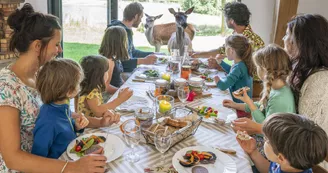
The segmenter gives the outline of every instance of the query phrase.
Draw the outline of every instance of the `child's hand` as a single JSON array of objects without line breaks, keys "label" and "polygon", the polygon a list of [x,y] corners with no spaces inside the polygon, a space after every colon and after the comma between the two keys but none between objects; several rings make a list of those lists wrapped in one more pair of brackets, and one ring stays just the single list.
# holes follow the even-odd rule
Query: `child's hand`
[{"label": "child's hand", "polygon": [[110,110],[106,111],[103,115],[103,118],[101,120],[101,125],[102,127],[106,127],[111,125],[115,123],[116,123],[116,124],[120,122],[120,114],[115,112],[116,111]]},{"label": "child's hand", "polygon": [[120,89],[119,94],[118,92],[118,97],[116,97],[122,101],[122,103],[128,100],[133,94],[133,90],[130,90],[128,86],[127,88]]},{"label": "child's hand", "polygon": [[251,102],[252,104],[252,101],[248,95],[246,89],[244,88],[241,95],[236,95],[233,91],[233,96],[238,99],[249,105]]},{"label": "child's hand", "polygon": [[234,101],[225,99],[225,101],[224,99],[222,103],[224,107],[230,108],[234,108],[235,102]]},{"label": "child's hand", "polygon": [[236,139],[243,150],[249,155],[253,152],[256,151],[256,140],[253,138],[252,138],[248,140],[243,140],[239,139],[236,135]]},{"label": "child's hand", "polygon": [[258,123],[257,123],[252,120],[248,118],[239,118],[233,121],[232,120],[233,129],[236,131],[245,131],[249,134],[261,134],[262,132],[262,125]]},{"label": "child's hand", "polygon": [[221,54],[217,54],[215,58],[216,62],[219,64],[221,64],[222,60],[224,59],[225,55]]},{"label": "child's hand", "polygon": [[89,123],[89,120],[83,115],[85,114],[79,113],[72,113],[72,118],[75,119],[75,128],[78,130],[85,128]]},{"label": "child's hand", "polygon": [[215,83],[217,84],[220,80],[221,79],[217,76],[215,76],[214,79]]}]

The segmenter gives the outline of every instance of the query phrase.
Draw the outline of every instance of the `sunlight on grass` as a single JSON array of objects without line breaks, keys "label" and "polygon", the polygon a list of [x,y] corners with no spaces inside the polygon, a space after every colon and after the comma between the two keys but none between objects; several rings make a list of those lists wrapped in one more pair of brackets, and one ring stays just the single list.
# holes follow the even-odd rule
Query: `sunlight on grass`
[{"label": "sunlight on grass", "polygon": [[[73,43],[70,43],[64,42],[64,58],[67,58],[72,59],[78,62],[79,62],[82,57],[89,55],[96,55],[98,54],[98,50],[100,45],[94,44]],[[154,47],[150,47],[140,46],[141,47],[136,47],[136,49],[148,52],[152,52],[154,51]],[[162,52],[168,55],[169,53],[167,49],[168,48],[162,48],[160,52]],[[226,58],[224,61],[229,64],[231,65],[232,63],[232,61],[230,61]]]}]

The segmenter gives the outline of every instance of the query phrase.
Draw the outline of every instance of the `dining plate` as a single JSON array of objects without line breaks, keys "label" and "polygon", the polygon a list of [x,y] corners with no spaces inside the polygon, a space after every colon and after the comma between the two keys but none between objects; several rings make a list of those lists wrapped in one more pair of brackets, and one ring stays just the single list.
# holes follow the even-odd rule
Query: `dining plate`
[{"label": "dining plate", "polygon": [[[197,106],[201,108],[203,106],[212,107],[213,109],[218,111],[218,115],[217,117],[213,117],[205,118],[205,116],[201,116],[203,117],[202,121],[207,123],[211,123],[215,124],[218,123],[214,120],[217,118],[224,120],[226,124],[232,123],[230,122],[236,118],[233,117],[236,117],[236,113],[231,109],[225,107],[221,104],[205,104],[207,105],[203,105]],[[199,113],[198,115],[200,116]]]},{"label": "dining plate", "polygon": [[130,112],[134,112],[134,110],[141,107],[150,106],[149,102],[145,97],[137,96],[133,95],[131,98],[126,101],[116,108],[117,111],[123,111]]},{"label": "dining plate", "polygon": [[[200,166],[205,167],[208,171],[210,173],[236,173],[237,171],[236,163],[233,160],[233,159],[226,154],[216,149],[210,147],[202,146],[193,146],[191,147],[187,147],[182,149],[175,153],[175,154],[172,159],[172,163],[174,168],[180,173],[192,173],[192,168],[196,166]],[[188,150],[207,151],[211,152],[215,154],[217,158],[214,164],[202,164],[200,163],[191,167],[186,167],[182,166],[179,162],[179,160],[184,160],[183,157],[187,151],[190,151]]]},{"label": "dining plate", "polygon": [[[153,80],[161,78],[160,77],[160,72],[156,69],[145,69],[144,71],[138,74],[136,74],[136,78],[143,79]],[[157,76],[150,76],[150,74],[154,74],[153,75],[157,74]]]},{"label": "dining plate", "polygon": [[80,140],[83,138],[87,138],[91,136],[92,135],[98,136],[102,136],[106,138],[106,141],[107,142],[98,144],[104,148],[104,156],[106,156],[107,160],[106,162],[108,163],[116,159],[122,155],[125,149],[125,144],[120,138],[115,135],[104,133],[89,133],[91,134],[87,134],[80,136],[72,141],[71,142],[68,146],[66,152],[69,157],[74,161],[80,159],[75,153],[70,153],[70,151],[74,146],[76,142],[76,140]]}]

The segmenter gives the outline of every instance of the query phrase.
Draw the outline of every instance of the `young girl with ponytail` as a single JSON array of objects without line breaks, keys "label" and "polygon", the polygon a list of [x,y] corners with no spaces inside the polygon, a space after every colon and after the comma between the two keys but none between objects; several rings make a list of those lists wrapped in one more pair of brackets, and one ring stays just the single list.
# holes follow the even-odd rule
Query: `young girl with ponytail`
[{"label": "young girl with ponytail", "polygon": [[[248,87],[251,89],[246,93],[250,96],[252,96],[252,86],[253,80],[252,75],[255,69],[254,65],[251,58],[252,54],[252,48],[247,38],[242,35],[236,34],[230,36],[226,38],[225,42],[226,52],[227,58],[234,61],[234,64],[231,66],[225,63],[221,58],[218,62],[221,66],[228,74],[226,78],[222,79],[216,76],[214,79],[216,83],[218,88],[222,90],[229,88],[231,93],[243,87]],[[234,102],[241,103],[243,102],[235,98]]]},{"label": "young girl with ponytail", "polygon": [[244,102],[245,104],[236,103],[230,100],[224,100],[222,104],[226,107],[232,108],[243,111],[250,112],[252,116],[256,123],[259,123],[258,126],[255,125],[245,118],[235,120],[233,124],[237,129],[235,130],[244,130],[250,132],[247,134],[260,134],[262,126],[260,124],[269,116],[274,113],[282,112],[287,113],[295,113],[295,104],[293,94],[290,87],[287,84],[287,79],[292,69],[291,62],[287,53],[280,47],[272,44],[268,46],[257,51],[253,57],[253,61],[256,66],[258,76],[263,82],[263,87],[262,96],[259,102],[253,102],[251,98],[247,94],[245,89],[243,89],[243,94],[240,96],[233,94],[234,97]]},{"label": "young girl with ponytail", "polygon": [[236,131],[245,131],[256,139],[257,144],[257,148],[262,155],[265,156],[263,148],[265,142],[262,135],[262,124],[265,119],[272,114],[281,112],[286,113],[296,113],[293,93],[291,89],[287,84],[287,79],[292,69],[291,62],[288,55],[281,47],[272,44],[257,51],[253,57],[253,61],[256,67],[258,77],[263,81],[263,87],[262,96],[259,102],[254,102],[247,94],[246,90],[244,88],[241,96],[233,95],[236,98],[244,102],[245,103],[236,103],[230,100],[223,100],[223,106],[251,113],[253,120],[246,118],[240,118],[232,122],[233,128]]}]

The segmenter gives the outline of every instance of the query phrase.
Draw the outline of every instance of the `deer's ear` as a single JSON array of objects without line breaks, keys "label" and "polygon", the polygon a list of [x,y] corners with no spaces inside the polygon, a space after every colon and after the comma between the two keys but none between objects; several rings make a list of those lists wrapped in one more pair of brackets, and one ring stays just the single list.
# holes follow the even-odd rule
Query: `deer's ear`
[{"label": "deer's ear", "polygon": [[194,7],[192,7],[186,11],[185,14],[188,15],[192,13],[194,9]]},{"label": "deer's ear", "polygon": [[148,14],[144,13],[147,18],[150,17]]},{"label": "deer's ear", "polygon": [[175,11],[173,8],[169,8],[169,12],[174,15],[175,15],[176,12]]},{"label": "deer's ear", "polygon": [[154,18],[158,19],[162,17],[164,15],[162,14],[157,16]]}]

